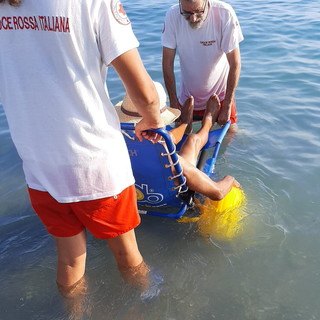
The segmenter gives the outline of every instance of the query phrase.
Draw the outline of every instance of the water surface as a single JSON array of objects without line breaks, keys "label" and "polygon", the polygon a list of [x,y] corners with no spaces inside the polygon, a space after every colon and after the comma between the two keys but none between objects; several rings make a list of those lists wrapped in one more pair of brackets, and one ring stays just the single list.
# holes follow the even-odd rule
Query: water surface
[{"label": "water surface", "polygon": [[[173,320],[241,319],[246,320],[303,320],[320,319],[320,239],[319,234],[320,212],[320,169],[320,2],[311,0],[273,1],[233,1],[229,1],[237,12],[246,40],[241,44],[242,70],[237,96],[239,119],[239,132],[224,141],[216,168],[216,179],[228,174],[233,175],[240,181],[247,196],[246,218],[242,235],[229,242],[218,241],[212,237],[206,240],[198,231],[195,224],[180,224],[174,221],[144,216],[141,225],[137,230],[137,238],[146,261],[162,274],[165,280],[160,295],[149,303],[142,303],[138,294],[122,282],[110,253],[103,242],[89,237],[87,273],[92,311],[88,319]],[[1,319],[66,319],[63,306],[55,286],[55,253],[54,244],[32,211],[28,202],[20,160],[12,144],[2,108],[0,112],[0,252],[1,280],[0,303]],[[140,43],[140,53],[147,69],[154,80],[162,82],[160,36],[165,12],[172,1],[126,1],[124,5]],[[113,103],[123,98],[124,90],[114,72],[110,70],[108,84]]]}]

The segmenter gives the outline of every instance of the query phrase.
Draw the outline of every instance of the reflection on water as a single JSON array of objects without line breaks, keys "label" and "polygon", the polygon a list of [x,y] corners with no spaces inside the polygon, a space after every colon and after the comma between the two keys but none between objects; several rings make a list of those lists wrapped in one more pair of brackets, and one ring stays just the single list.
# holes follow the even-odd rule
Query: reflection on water
[{"label": "reflection on water", "polygon": [[[239,133],[225,138],[216,167],[215,180],[231,173],[239,180],[247,197],[246,213],[241,234],[231,241],[220,241],[212,237],[208,239],[202,236],[194,223],[181,224],[174,221],[144,216],[136,234],[140,247],[147,261],[164,279],[159,296],[148,303],[140,301],[140,293],[123,283],[111,254],[102,241],[89,237],[87,266],[88,300],[92,313],[87,319],[174,320],[216,319],[273,320],[320,319],[318,300],[320,289],[320,242],[319,237],[320,219],[319,182],[320,150],[319,132],[320,126],[319,96],[320,88],[319,42],[320,36],[320,3],[311,0],[275,1],[264,2],[260,0],[239,2],[229,1],[237,11],[245,38],[241,46],[243,68],[237,96],[239,119]],[[11,142],[2,109],[0,109],[0,258],[1,273],[0,310],[2,320],[23,319],[67,319],[63,303],[55,287],[55,253],[54,244],[29,206],[19,158]],[[133,3],[123,1],[141,45],[140,52],[147,68],[154,80],[162,82],[160,36],[164,14],[171,1],[165,0],[157,3],[138,0]],[[110,95],[114,103],[123,98],[123,89],[114,72],[110,69]],[[144,28],[148,15],[148,29]]]}]

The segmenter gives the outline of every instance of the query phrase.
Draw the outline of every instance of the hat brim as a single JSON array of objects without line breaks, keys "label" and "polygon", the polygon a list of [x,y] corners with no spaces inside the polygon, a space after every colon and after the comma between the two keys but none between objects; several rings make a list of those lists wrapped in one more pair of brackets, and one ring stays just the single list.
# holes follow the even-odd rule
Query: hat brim
[{"label": "hat brim", "polygon": [[[115,109],[118,115],[119,119],[121,123],[137,123],[141,121],[143,117],[127,115],[122,112],[121,108],[123,101],[119,101],[115,106]],[[161,118],[166,126],[167,125],[168,125],[175,121],[176,119],[180,117],[181,113],[180,110],[174,108],[166,107],[165,112],[164,110],[161,114]]]}]

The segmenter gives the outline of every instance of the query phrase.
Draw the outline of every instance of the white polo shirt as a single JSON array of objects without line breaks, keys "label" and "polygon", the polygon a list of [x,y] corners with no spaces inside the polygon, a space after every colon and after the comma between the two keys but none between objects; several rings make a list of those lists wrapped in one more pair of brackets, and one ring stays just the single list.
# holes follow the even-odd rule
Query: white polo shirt
[{"label": "white polo shirt", "polygon": [[132,31],[131,25],[119,0],[58,0],[52,1],[24,0],[19,8],[15,8],[8,5],[0,4],[0,98],[4,107],[13,141],[23,162],[23,167],[27,183],[31,189],[49,192],[58,202],[71,202],[101,198],[115,195],[134,183],[128,152],[121,132],[118,117],[110,100],[105,83],[106,77],[106,66],[123,53],[138,46],[138,42]]},{"label": "white polo shirt", "polygon": [[162,46],[172,49],[176,49],[180,59],[181,77],[180,89],[178,93],[178,99],[182,105],[191,94],[195,99],[195,109],[200,110],[204,109],[207,101],[211,95],[215,93],[219,96],[220,100],[224,100],[229,69],[229,64],[225,55],[238,47],[243,38],[241,30],[236,14],[230,5],[220,1],[209,0],[209,11],[207,17],[202,26],[198,29],[192,29],[187,21],[180,13],[179,5],[175,5],[170,8],[166,15],[162,36]]}]

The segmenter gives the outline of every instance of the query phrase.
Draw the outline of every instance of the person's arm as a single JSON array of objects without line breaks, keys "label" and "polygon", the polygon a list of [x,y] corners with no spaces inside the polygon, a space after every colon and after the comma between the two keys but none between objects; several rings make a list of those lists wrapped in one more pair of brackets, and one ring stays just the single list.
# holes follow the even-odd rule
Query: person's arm
[{"label": "person's arm", "polygon": [[163,73],[164,80],[167,91],[169,98],[170,103],[170,107],[174,108],[181,109],[181,106],[178,100],[176,92],[176,84],[174,72],[174,62],[176,51],[176,49],[172,49],[165,47],[163,47],[162,65]]},{"label": "person's arm", "polygon": [[228,120],[230,120],[232,102],[234,98],[236,90],[239,80],[241,69],[241,61],[240,50],[241,49],[237,48],[227,54],[228,63],[230,67],[227,82],[226,93],[222,109],[217,121],[220,126],[225,125]]},{"label": "person's arm", "polygon": [[159,101],[158,95],[152,80],[144,67],[137,49],[132,49],[121,55],[112,61],[111,65],[114,67],[123,83],[127,93],[136,107],[143,119],[135,126],[135,133],[140,141],[144,138],[152,139],[153,134],[144,132],[150,129],[156,129],[164,127],[164,124],[160,116]]}]

